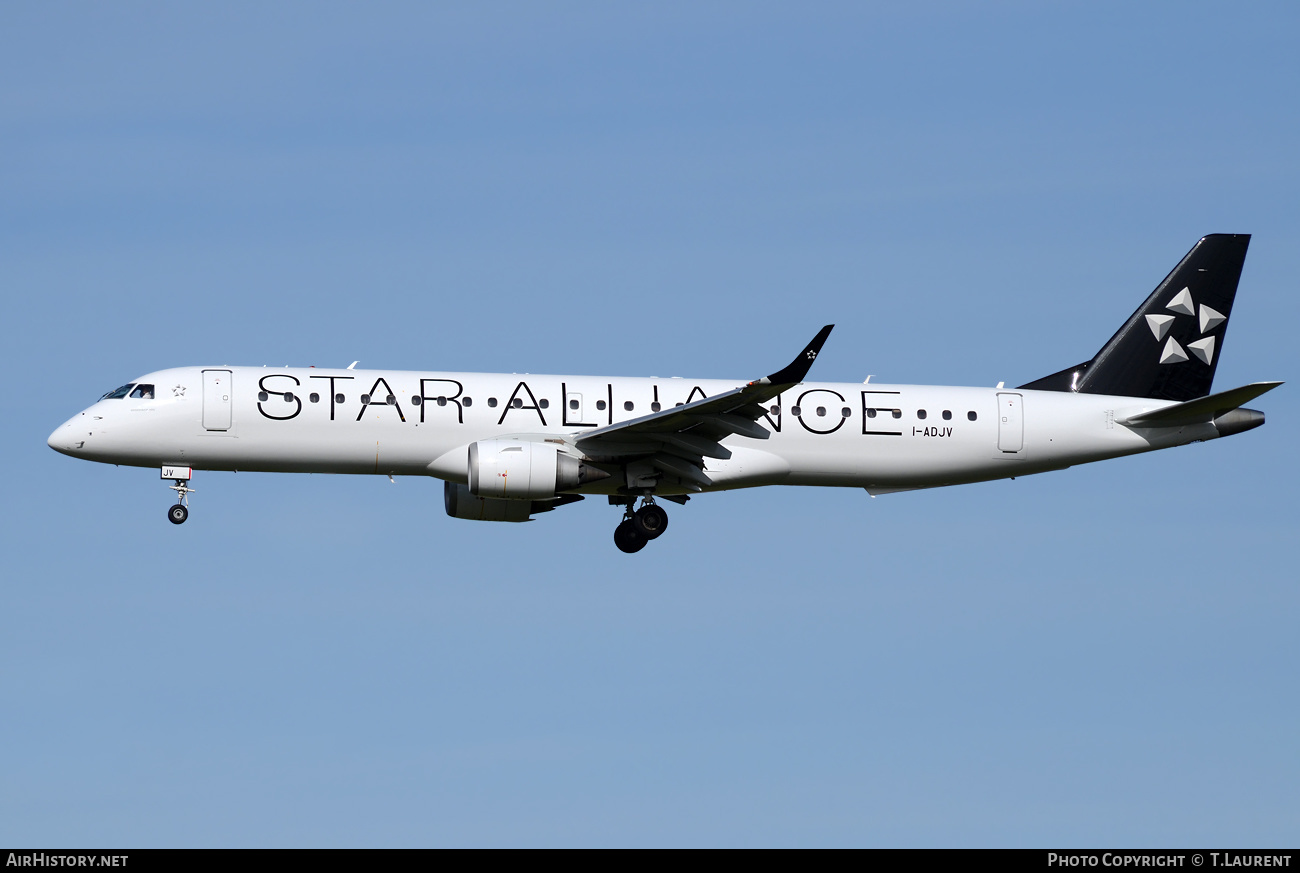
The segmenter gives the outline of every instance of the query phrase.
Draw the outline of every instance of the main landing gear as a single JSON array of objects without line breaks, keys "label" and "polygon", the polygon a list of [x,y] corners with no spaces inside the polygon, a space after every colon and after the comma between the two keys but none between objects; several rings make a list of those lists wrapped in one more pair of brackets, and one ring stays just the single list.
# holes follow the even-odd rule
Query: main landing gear
[{"label": "main landing gear", "polygon": [[625,503],[625,516],[614,532],[615,545],[624,553],[634,553],[644,548],[648,541],[657,538],[666,530],[668,523],[668,516],[665,510],[654,502],[652,497],[646,496],[639,510],[633,511],[635,498],[628,498]]}]

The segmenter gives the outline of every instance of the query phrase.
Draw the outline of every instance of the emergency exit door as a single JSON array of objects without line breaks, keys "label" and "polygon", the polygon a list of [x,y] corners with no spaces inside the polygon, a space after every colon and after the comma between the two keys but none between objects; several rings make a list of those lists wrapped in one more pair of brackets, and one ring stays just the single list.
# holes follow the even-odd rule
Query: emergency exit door
[{"label": "emergency exit door", "polygon": [[573,426],[596,427],[595,423],[587,420],[586,415],[592,412],[584,402],[583,394],[569,391],[566,384],[562,384],[562,396],[564,403],[561,420],[562,426]]},{"label": "emergency exit door", "polygon": [[208,431],[225,431],[231,429],[232,419],[232,373],[228,370],[203,370],[203,426]]},{"label": "emergency exit door", "polygon": [[998,393],[997,397],[998,405],[998,449],[1004,453],[1018,453],[1023,447],[1022,395],[1011,393]]}]

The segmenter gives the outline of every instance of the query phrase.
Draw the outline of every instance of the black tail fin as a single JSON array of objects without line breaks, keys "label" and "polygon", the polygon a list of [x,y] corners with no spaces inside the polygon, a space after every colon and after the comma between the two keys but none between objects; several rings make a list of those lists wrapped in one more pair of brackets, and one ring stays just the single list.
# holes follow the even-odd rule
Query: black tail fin
[{"label": "black tail fin", "polygon": [[1090,361],[1024,385],[1022,389],[1064,391],[1185,401],[1209,395],[1250,238],[1244,234],[1211,234],[1201,239],[1138,309]]}]

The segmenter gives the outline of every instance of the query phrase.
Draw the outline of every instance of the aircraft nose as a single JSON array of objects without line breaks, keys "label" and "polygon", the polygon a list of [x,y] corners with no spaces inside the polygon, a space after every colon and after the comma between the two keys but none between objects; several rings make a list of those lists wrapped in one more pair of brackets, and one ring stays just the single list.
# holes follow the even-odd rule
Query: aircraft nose
[{"label": "aircraft nose", "polygon": [[[75,456],[76,450],[80,447],[76,438],[76,432],[74,428],[80,416],[77,416],[61,425],[50,434],[47,440],[47,445],[54,450],[63,454]],[[84,444],[84,440],[80,441]]]},{"label": "aircraft nose", "polygon": [[65,445],[70,430],[68,425],[64,424],[54,430],[49,436],[47,440],[47,445],[54,450],[66,454]]}]

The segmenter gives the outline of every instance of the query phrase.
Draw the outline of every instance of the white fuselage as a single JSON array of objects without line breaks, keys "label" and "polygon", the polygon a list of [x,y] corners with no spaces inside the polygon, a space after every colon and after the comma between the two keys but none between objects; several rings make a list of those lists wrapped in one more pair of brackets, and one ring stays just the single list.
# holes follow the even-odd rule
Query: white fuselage
[{"label": "white fuselage", "polygon": [[[152,386],[152,396],[101,400],[59,427],[48,441],[58,451],[88,460],[147,467],[175,464],[205,470],[424,475],[465,483],[468,445],[480,440],[518,435],[572,445],[574,435],[734,389],[741,381],[241,367],[194,367],[156,371],[135,381]],[[1171,405],[1166,401],[1061,392],[990,388],[805,382],[769,402],[769,414],[757,422],[772,432],[766,441],[735,435],[723,440],[733,457],[707,460],[708,491],[773,484],[864,487],[876,493],[1017,476],[1218,437],[1211,422],[1178,428],[1131,428],[1115,423],[1130,415]],[[578,489],[588,493],[614,493],[622,483],[615,476]]]}]

